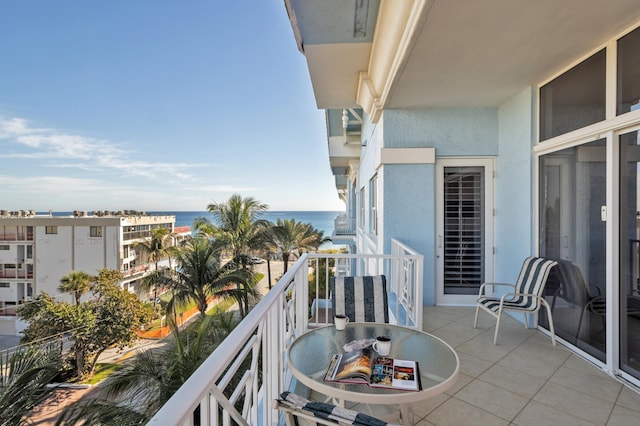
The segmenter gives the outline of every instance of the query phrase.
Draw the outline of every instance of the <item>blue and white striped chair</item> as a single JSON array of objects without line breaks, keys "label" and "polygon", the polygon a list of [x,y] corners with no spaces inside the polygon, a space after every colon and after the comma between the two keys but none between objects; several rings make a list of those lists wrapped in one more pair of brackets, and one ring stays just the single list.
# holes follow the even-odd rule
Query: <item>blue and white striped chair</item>
[{"label": "blue and white striped chair", "polygon": [[[485,283],[481,285],[478,296],[474,325],[476,329],[478,314],[480,308],[497,318],[494,341],[496,345],[500,321],[503,311],[509,310],[523,312],[525,319],[525,324],[528,329],[528,319],[527,314],[533,313],[537,315],[540,308],[544,306],[548,315],[551,336],[553,345],[555,345],[555,335],[550,306],[542,296],[547,279],[552,268],[557,265],[557,261],[538,257],[528,257],[524,262],[517,281],[515,285],[500,283]],[[485,286],[509,286],[513,288],[513,292],[506,293],[499,297],[485,295]]]},{"label": "blue and white striped chair", "polygon": [[388,297],[386,283],[386,279],[384,275],[376,276],[363,276],[333,277],[331,280],[331,293],[333,312],[334,315],[344,315],[348,317],[350,322],[380,322],[389,323]]},{"label": "blue and white striped chair", "polygon": [[300,419],[307,420],[307,424],[337,425],[380,426],[392,426],[391,424],[367,414],[333,405],[328,403],[310,401],[292,392],[283,392],[278,399],[275,400],[275,407],[284,413],[285,417],[285,424],[288,426],[300,426]]}]

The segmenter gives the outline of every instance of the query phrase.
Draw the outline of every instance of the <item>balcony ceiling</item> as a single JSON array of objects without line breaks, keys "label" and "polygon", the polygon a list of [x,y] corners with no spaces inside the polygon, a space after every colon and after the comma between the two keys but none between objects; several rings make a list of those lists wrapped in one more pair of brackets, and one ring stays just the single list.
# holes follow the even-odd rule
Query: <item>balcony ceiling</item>
[{"label": "balcony ceiling", "polygon": [[[411,46],[392,79],[383,108],[469,107],[496,107],[525,88],[548,79],[632,25],[640,16],[639,0],[432,0],[427,2]],[[321,1],[285,0],[299,47],[306,57],[318,107],[324,109],[356,106],[356,101],[360,72],[367,72],[373,44],[377,15],[386,9],[377,0],[327,0]],[[386,7],[393,9],[397,5],[389,2]]]}]

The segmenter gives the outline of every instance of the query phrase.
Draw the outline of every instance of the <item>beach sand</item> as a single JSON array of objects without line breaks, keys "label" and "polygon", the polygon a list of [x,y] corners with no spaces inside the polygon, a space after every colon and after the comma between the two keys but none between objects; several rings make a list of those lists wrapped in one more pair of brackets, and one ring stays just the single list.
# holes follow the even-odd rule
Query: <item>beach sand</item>
[{"label": "beach sand", "polygon": [[[258,284],[260,291],[263,295],[267,293],[269,289],[268,282],[269,282],[268,277],[267,262],[265,261],[264,263],[253,265],[254,272],[258,272],[264,274],[263,278]],[[284,269],[284,261],[270,261],[271,279],[271,285],[274,286],[278,281],[282,277]],[[289,261],[289,269],[293,263]]]}]

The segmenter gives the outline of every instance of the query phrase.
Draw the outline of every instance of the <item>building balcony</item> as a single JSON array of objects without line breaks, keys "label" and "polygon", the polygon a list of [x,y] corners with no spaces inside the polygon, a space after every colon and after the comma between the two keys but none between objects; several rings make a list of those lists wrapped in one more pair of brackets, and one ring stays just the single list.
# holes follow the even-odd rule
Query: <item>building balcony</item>
[{"label": "building balcony", "polygon": [[[296,386],[286,362],[286,351],[297,336],[311,328],[326,325],[332,318],[328,292],[329,274],[317,271],[330,269],[336,276],[385,274],[389,284],[391,322],[421,329],[443,339],[456,350],[460,359],[460,376],[453,387],[427,401],[413,407],[416,425],[508,424],[521,425],[557,424],[635,424],[640,416],[640,396],[634,388],[610,376],[563,345],[553,346],[545,331],[526,328],[512,317],[503,318],[498,345],[493,345],[494,319],[481,313],[478,329],[473,327],[475,307],[422,307],[422,256],[397,241],[393,241],[391,255],[325,254],[304,254],[155,416],[149,424],[211,425],[226,424],[255,425],[282,424],[280,416],[270,403],[281,392]],[[309,283],[308,278],[314,269],[316,281]]]},{"label": "building balcony", "polygon": [[355,236],[356,232],[356,220],[349,217],[345,215],[338,215],[334,221],[334,236]]}]

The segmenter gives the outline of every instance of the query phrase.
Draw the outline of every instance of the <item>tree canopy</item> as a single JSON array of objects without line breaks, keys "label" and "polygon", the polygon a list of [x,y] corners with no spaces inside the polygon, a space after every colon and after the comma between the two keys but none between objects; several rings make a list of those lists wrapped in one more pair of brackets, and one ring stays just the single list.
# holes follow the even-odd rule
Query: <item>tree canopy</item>
[{"label": "tree canopy", "polygon": [[71,337],[74,343],[72,349],[74,358],[72,362],[75,374],[79,379],[86,374],[92,375],[98,356],[106,349],[115,345],[122,347],[132,344],[137,338],[136,331],[151,318],[151,310],[138,300],[136,296],[120,288],[118,283],[123,278],[118,271],[104,269],[99,272],[92,290],[93,296],[90,300],[77,304],[72,304],[56,300],[44,291],[31,302],[20,306],[17,314],[30,325],[24,330],[23,341],[28,342],[65,334]]}]

